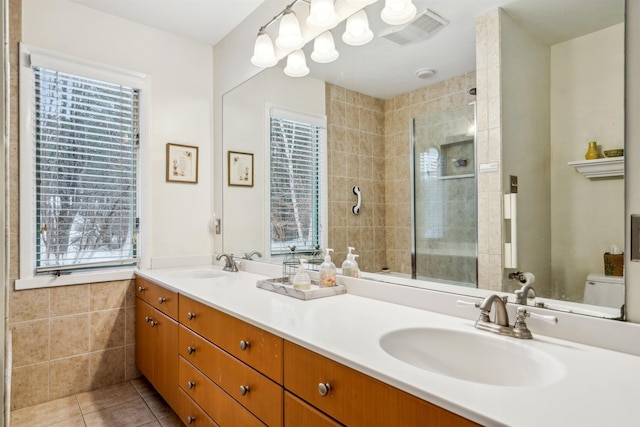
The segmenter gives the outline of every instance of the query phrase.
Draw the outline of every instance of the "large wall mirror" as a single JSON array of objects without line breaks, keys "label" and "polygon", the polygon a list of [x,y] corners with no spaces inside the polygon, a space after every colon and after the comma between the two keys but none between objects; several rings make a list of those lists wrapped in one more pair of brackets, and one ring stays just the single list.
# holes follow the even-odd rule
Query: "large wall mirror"
[{"label": "large wall mirror", "polygon": [[[340,58],[329,65],[311,61],[312,43],[304,48],[311,73],[301,79],[284,75],[283,64],[265,70],[223,96],[223,249],[238,256],[256,250],[262,252],[264,262],[281,262],[273,248],[273,220],[270,209],[270,110],[287,111],[290,117],[319,117],[327,148],[320,157],[318,180],[323,212],[313,230],[299,230],[306,235],[318,234],[321,246],[335,249],[334,261],[339,268],[349,246],[357,248],[362,276],[409,286],[423,286],[477,296],[476,288],[513,293],[521,287],[517,272],[534,272],[536,302],[549,308],[612,318],[619,317],[624,303],[624,276],[621,270],[610,270],[617,248],[624,249],[624,158],[610,157],[587,162],[587,168],[605,172],[581,173],[589,141],[596,141],[600,153],[624,147],[624,0],[484,0],[464,1],[414,0],[419,16],[439,28],[431,33],[417,28],[391,29],[380,20],[381,0],[365,8],[374,37],[367,45],[354,47],[343,44],[344,21],[332,31]],[[229,185],[228,152],[251,154],[253,186]],[[512,233],[511,219],[504,220],[504,195],[516,191],[517,224]],[[362,204],[358,216],[351,212],[356,200],[354,185],[361,190]],[[516,242],[517,265],[510,265],[509,243]],[[436,70],[432,77],[418,76],[420,68]],[[605,289],[604,295],[595,295],[590,289]]]}]

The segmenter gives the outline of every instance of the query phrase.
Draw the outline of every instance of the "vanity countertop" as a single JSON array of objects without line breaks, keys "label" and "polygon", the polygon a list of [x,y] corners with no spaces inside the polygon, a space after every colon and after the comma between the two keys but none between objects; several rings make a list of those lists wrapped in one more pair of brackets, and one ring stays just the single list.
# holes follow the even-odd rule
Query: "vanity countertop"
[{"label": "vanity countertop", "polygon": [[[336,361],[481,424],[492,426],[601,426],[610,425],[627,426],[638,425],[640,418],[636,406],[640,400],[640,357],[536,334],[533,319],[529,324],[534,336],[534,340],[518,340],[517,345],[543,351],[555,358],[562,366],[560,377],[549,384],[533,386],[497,386],[462,380],[420,369],[392,357],[381,348],[379,342],[383,335],[399,329],[429,327],[478,334],[490,334],[474,328],[474,321],[359,296],[346,294],[305,301],[257,288],[256,281],[266,276],[246,272],[228,273],[216,278],[189,278],[188,270],[221,269],[215,265],[177,269],[139,270],[137,274],[266,330]],[[519,369],[528,370],[525,363]],[[504,375],[499,369],[494,375]]]}]

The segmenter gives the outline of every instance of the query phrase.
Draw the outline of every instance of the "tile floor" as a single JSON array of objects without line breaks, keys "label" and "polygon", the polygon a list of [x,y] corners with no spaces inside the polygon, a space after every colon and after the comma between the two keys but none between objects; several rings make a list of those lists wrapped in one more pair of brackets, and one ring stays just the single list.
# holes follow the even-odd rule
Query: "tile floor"
[{"label": "tile floor", "polygon": [[184,425],[173,411],[144,378],[140,378],[131,381],[107,387],[12,411],[11,416],[11,427],[42,427],[46,426],[67,427],[113,427],[117,426],[136,427],[180,427]]}]

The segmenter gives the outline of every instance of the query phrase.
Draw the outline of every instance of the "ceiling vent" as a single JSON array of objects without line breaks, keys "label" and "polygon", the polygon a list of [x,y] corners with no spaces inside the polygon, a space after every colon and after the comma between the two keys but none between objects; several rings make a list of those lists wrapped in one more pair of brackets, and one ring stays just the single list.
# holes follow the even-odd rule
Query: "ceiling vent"
[{"label": "ceiling vent", "polygon": [[400,27],[392,27],[380,33],[379,36],[399,45],[405,45],[419,42],[425,40],[443,27],[447,25],[449,22],[431,10],[427,9],[420,13],[410,22]]}]

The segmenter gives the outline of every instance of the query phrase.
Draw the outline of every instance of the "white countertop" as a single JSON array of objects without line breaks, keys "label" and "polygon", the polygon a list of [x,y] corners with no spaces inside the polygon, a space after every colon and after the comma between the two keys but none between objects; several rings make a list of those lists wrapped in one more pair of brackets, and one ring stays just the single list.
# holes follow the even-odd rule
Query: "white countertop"
[{"label": "white countertop", "polygon": [[[536,334],[532,320],[529,325],[534,335],[534,340],[518,340],[518,345],[537,349],[548,353],[562,364],[564,372],[555,382],[546,385],[519,387],[489,385],[457,379],[414,367],[387,354],[379,345],[380,337],[389,332],[405,328],[428,327],[456,330],[474,334],[490,334],[474,328],[474,321],[350,294],[339,295],[304,301],[256,288],[256,281],[267,277],[247,272],[227,273],[220,279],[192,279],[181,277],[175,271],[201,269],[220,269],[215,265],[177,269],[141,270],[138,274],[332,359],[483,425],[494,426],[628,426],[640,426],[640,414],[635,406],[640,402],[640,357]],[[499,338],[510,341],[516,338]],[[494,375],[503,375],[499,370]]]}]

